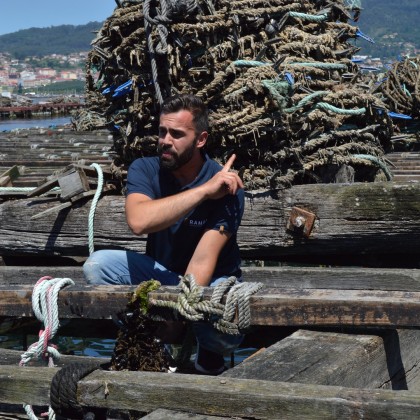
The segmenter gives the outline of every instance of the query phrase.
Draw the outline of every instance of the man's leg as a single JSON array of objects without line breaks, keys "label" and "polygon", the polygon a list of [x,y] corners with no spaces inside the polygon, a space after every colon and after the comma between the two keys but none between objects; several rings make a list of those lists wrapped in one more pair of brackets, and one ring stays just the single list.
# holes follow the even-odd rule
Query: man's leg
[{"label": "man's leg", "polygon": [[92,284],[113,285],[135,285],[148,280],[153,279],[157,280],[166,285],[178,285],[179,281],[178,274],[171,272],[148,256],[133,251],[113,250],[102,250],[92,253],[83,266],[84,275],[88,283]]},{"label": "man's leg", "polygon": [[[234,335],[222,333],[214,328],[211,324],[204,322],[193,322],[193,330],[197,340],[197,353],[195,363],[195,367],[199,372],[212,375],[216,375],[224,371],[224,357],[222,356],[232,352],[240,345],[244,337],[243,335]],[[213,279],[210,285],[212,288],[229,277],[223,277],[221,278]]]}]

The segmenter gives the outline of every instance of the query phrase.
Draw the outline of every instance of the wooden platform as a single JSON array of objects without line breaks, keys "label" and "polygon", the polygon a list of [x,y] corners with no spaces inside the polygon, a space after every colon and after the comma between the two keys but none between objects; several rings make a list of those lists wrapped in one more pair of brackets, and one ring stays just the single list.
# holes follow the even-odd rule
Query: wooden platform
[{"label": "wooden platform", "polygon": [[[264,287],[250,299],[252,325],[246,339],[259,349],[253,356],[216,378],[194,375],[141,372],[114,372],[96,370],[78,382],[77,402],[86,410],[98,408],[136,413],[137,418],[151,419],[312,419],[362,418],[375,419],[412,419],[420,416],[420,379],[419,375],[420,333],[420,308],[419,231],[420,187],[416,180],[417,154],[396,154],[387,157],[393,162],[394,182],[367,184],[325,184],[297,186],[277,193],[247,192],[245,215],[238,237],[244,262],[243,281],[264,283]],[[31,299],[34,284],[42,275],[73,279],[76,284],[61,291],[58,300],[61,327],[58,334],[115,338],[118,331],[113,319],[123,312],[134,287],[87,286],[80,267],[87,255],[87,223],[91,200],[87,198],[61,210],[53,211],[63,201],[57,196],[28,198],[4,194],[0,199],[0,255],[5,266],[0,266],[0,334],[17,333],[36,334],[40,327],[33,314]],[[0,174],[5,183],[35,188],[54,173],[75,162],[98,162],[105,168],[111,160],[111,140],[106,133],[75,133],[47,130],[32,133],[28,138],[22,133],[0,135]],[[63,356],[58,368],[43,368],[41,362],[22,368],[17,367],[22,351],[0,350],[0,416],[10,408],[17,419],[21,402],[32,403],[40,409],[48,405],[51,379],[58,370],[87,359],[76,356]],[[94,249],[108,248],[144,250],[145,238],[134,237],[127,228],[124,216],[124,197],[115,195],[102,197],[95,213]],[[149,295],[150,306],[156,299],[177,300],[180,289],[163,287]],[[313,218],[314,224],[305,231],[295,220],[300,213]],[[15,177],[14,166],[24,170]],[[204,299],[210,299],[211,290],[207,288]]]}]

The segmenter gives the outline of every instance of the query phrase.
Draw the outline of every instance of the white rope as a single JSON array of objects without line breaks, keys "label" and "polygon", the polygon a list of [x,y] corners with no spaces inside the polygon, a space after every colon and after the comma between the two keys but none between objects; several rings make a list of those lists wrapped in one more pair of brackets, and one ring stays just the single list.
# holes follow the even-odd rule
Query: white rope
[{"label": "white rope", "polygon": [[[54,345],[50,345],[50,341],[54,336],[57,331],[59,326],[58,307],[58,294],[60,290],[68,285],[74,285],[73,279],[65,278],[53,278],[46,276],[39,279],[35,285],[32,296],[32,305],[34,313],[38,320],[44,323],[44,330],[40,331],[38,342],[32,344],[28,348],[21,356],[20,366],[24,366],[34,357],[48,360],[48,367],[54,367],[54,362],[60,358],[60,354]],[[24,403],[24,408],[28,416],[32,420],[37,419],[30,405]],[[53,420],[56,416],[51,408],[48,413],[49,418]]]},{"label": "white rope", "polygon": [[97,189],[92,202],[89,214],[88,223],[88,232],[89,254],[92,254],[94,251],[94,220],[96,208],[98,202],[103,188],[103,173],[102,169],[100,165],[96,163],[92,163],[90,166],[95,168],[98,174],[98,184]]}]

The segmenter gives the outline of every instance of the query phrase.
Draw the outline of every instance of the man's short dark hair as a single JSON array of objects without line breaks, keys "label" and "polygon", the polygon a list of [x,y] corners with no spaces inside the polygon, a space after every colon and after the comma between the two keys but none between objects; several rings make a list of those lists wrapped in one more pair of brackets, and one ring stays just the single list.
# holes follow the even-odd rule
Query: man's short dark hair
[{"label": "man's short dark hair", "polygon": [[178,112],[182,110],[186,110],[190,112],[193,116],[193,121],[195,128],[196,135],[204,131],[208,131],[209,126],[208,119],[208,111],[207,107],[204,103],[200,97],[190,94],[183,94],[181,95],[177,95],[166,98],[162,105],[161,114],[165,114],[174,113]]}]

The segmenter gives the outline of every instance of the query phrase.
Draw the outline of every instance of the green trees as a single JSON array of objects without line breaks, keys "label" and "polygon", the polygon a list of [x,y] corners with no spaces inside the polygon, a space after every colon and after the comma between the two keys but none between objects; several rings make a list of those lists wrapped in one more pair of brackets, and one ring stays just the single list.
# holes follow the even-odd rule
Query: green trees
[{"label": "green trees", "polygon": [[83,51],[87,51],[91,48],[90,44],[95,36],[94,32],[100,29],[103,24],[100,22],[91,22],[87,24],[78,26],[70,25],[53,26],[48,28],[34,28],[18,31],[13,33],[0,36],[0,52],[9,53],[16,59],[22,60],[28,57],[40,57],[53,54],[66,54]]}]

